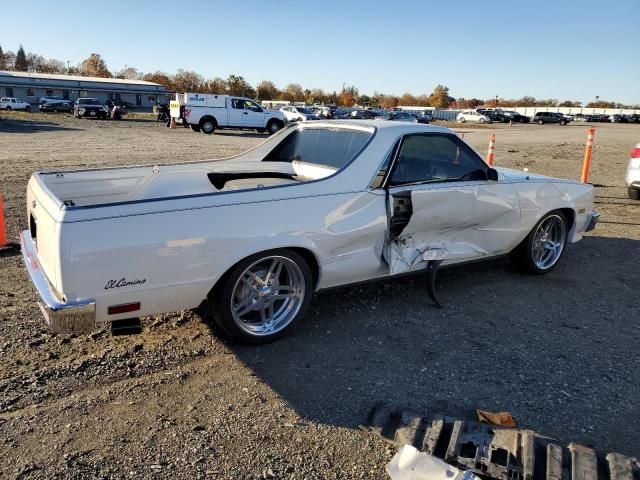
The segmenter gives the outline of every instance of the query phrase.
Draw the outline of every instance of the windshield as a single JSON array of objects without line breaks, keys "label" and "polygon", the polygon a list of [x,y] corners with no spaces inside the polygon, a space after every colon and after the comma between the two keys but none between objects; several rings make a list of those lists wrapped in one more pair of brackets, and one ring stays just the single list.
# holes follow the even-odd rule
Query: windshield
[{"label": "windshield", "polygon": [[84,105],[100,105],[100,103],[97,99],[93,99],[87,98],[85,99],[80,99],[78,102],[79,104]]},{"label": "windshield", "polygon": [[312,114],[313,112],[310,108],[300,107],[296,107],[299,112],[302,113],[308,114]]},{"label": "windshield", "polygon": [[310,164],[332,168],[338,170],[349,163],[372,136],[373,132],[340,128],[301,128],[290,135],[279,144],[264,161],[284,162],[291,163],[295,161]]}]

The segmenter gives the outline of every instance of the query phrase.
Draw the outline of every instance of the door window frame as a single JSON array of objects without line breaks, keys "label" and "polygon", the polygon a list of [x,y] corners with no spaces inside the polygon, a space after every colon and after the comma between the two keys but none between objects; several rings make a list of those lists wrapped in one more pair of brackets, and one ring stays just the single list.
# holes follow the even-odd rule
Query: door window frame
[{"label": "door window frame", "polygon": [[[415,136],[431,136],[446,137],[453,141],[457,146],[479,162],[479,167],[483,167],[487,174],[490,167],[478,153],[465,143],[456,135],[452,133],[434,132],[416,132],[412,133],[403,134],[401,138],[397,140],[389,153],[381,163],[379,171],[386,169],[382,182],[376,180],[379,175],[378,173],[370,185],[372,189],[386,189],[398,187],[403,187],[403,185],[389,185],[390,180],[395,170],[398,163],[398,158],[406,139]],[[415,182],[410,185],[405,184],[404,187],[428,184],[431,185],[439,185],[445,183],[453,183],[449,180],[433,181],[426,181],[422,182]],[[477,182],[480,180],[458,180],[461,182]]]}]

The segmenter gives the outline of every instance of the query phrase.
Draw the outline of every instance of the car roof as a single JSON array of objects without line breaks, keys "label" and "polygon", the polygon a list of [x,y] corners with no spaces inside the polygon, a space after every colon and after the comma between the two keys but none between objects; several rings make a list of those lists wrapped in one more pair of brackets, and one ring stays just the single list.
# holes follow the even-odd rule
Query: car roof
[{"label": "car roof", "polygon": [[425,132],[451,133],[451,130],[447,128],[434,125],[416,123],[398,122],[376,119],[370,120],[359,120],[355,121],[345,120],[332,120],[312,122],[309,126],[318,126],[327,127],[344,125],[345,126],[369,126],[381,130],[401,130],[418,133]]}]

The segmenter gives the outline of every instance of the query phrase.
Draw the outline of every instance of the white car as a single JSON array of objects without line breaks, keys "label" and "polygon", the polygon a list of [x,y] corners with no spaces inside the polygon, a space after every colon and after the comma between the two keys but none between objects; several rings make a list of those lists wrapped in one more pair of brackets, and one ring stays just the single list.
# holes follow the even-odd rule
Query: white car
[{"label": "white car", "polygon": [[337,121],[296,122],[245,153],[225,160],[162,165],[35,173],[28,182],[27,201],[29,228],[21,233],[23,259],[38,296],[42,312],[53,332],[91,331],[98,323],[195,308],[204,303],[222,329],[241,342],[264,343],[283,335],[305,313],[314,291],[412,272],[427,272],[428,293],[436,300],[432,285],[438,266],[485,259],[508,254],[521,269],[538,274],[551,272],[569,244],[580,240],[584,232],[593,229],[599,215],[593,211],[593,187],[588,184],[488,166],[477,153],[449,129],[416,123],[377,120]]},{"label": "white car", "polygon": [[628,190],[629,199],[640,200],[640,142],[631,150],[630,157],[626,172],[625,181]]},{"label": "white car", "polygon": [[295,106],[288,106],[280,108],[280,111],[285,117],[288,122],[319,120],[320,118],[311,108]]},{"label": "white car", "polygon": [[475,110],[464,110],[457,115],[456,120],[461,123],[472,122],[487,123],[491,123],[491,119],[487,116]]},{"label": "white car", "polygon": [[5,110],[9,111],[14,110],[23,110],[27,112],[31,112],[31,105],[27,102],[22,101],[17,99],[13,97],[0,97],[0,110]]}]

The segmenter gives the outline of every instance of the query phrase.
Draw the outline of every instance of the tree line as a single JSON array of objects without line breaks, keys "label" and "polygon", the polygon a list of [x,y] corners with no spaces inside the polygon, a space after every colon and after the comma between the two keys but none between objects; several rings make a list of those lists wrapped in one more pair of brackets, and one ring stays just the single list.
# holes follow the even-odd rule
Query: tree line
[{"label": "tree line", "polygon": [[[443,85],[437,85],[430,94],[414,95],[408,92],[400,96],[375,91],[372,95],[360,94],[356,86],[346,86],[339,92],[335,91],[329,92],[319,88],[303,88],[299,83],[291,83],[282,88],[278,88],[273,81],[263,80],[254,87],[240,75],[229,75],[226,79],[219,77],[205,78],[197,72],[181,69],[172,74],[160,71],[144,73],[134,67],[126,66],[118,71],[111,72],[100,54],[93,53],[86,59],[76,65],[69,65],[57,59],[48,59],[36,53],[26,52],[21,44],[16,53],[9,51],[4,52],[0,44],[0,70],[76,75],[149,81],[163,85],[169,92],[187,92],[225,94],[254,98],[259,101],[278,100],[311,104],[332,104],[349,107],[358,105],[389,109],[399,106],[420,106],[444,109],[449,108],[463,109],[484,106],[509,108],[514,106],[559,107],[582,107],[581,102],[568,100],[560,101],[553,99],[537,99],[531,96],[524,96],[519,99],[509,99],[495,98],[482,100],[477,98],[455,98],[450,95],[449,88]],[[591,108],[640,108],[640,104],[628,106],[616,102],[597,100],[583,106]]]}]

